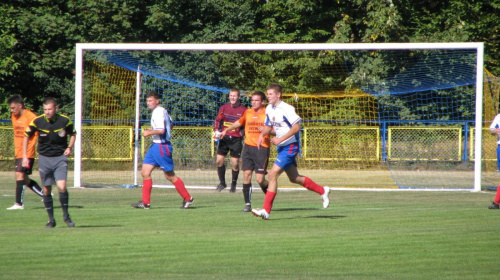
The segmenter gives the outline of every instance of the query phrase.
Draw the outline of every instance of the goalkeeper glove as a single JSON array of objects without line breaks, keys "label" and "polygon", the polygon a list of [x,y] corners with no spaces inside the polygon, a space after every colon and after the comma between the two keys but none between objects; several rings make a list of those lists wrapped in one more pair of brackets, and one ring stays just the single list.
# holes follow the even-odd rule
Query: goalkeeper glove
[{"label": "goalkeeper glove", "polygon": [[216,141],[220,139],[221,133],[222,132],[216,131],[214,133],[214,138],[213,136],[214,140],[215,141]]}]

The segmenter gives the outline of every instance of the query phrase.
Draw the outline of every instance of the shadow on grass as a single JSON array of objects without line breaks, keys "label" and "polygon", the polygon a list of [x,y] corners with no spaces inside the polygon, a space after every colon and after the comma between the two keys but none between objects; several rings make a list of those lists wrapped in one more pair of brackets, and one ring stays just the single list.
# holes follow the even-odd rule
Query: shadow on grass
[{"label": "shadow on grass", "polygon": [[318,208],[282,208],[278,209],[272,209],[273,212],[288,211],[296,211],[313,210],[318,210]]},{"label": "shadow on grass", "polygon": [[75,228],[113,228],[122,227],[122,225],[79,225],[75,226]]},{"label": "shadow on grass", "polygon": [[312,218],[329,219],[335,219],[346,218],[346,216],[334,215],[317,215],[313,216],[309,216],[304,218]]},{"label": "shadow on grass", "polygon": [[272,218],[268,221],[275,220],[286,220],[303,219],[312,219],[310,218],[317,219],[339,219],[348,217],[346,216],[325,215],[316,215],[314,216],[309,216],[303,217],[297,216],[299,217],[278,218]]},{"label": "shadow on grass", "polygon": [[188,210],[192,210],[206,208],[212,208],[215,206],[191,206],[185,209],[180,209],[180,205],[179,207],[169,206],[152,206],[149,210],[160,210],[171,209]]},{"label": "shadow on grass", "polygon": [[[77,205],[70,205],[69,208],[72,209],[70,208],[79,209],[83,209],[84,207],[85,206]],[[39,206],[35,207],[31,207],[29,208],[36,209],[45,209],[45,207],[44,206],[40,207]],[[55,205],[52,207],[55,209],[59,209],[61,208],[60,204],[59,206]]]}]

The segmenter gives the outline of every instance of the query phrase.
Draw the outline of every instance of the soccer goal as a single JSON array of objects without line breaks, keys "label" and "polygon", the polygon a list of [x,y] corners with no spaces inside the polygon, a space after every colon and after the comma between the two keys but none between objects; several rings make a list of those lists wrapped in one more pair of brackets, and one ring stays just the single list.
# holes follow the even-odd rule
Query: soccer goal
[{"label": "soccer goal", "polygon": [[[264,91],[271,82],[282,84],[284,101],[294,106],[302,119],[301,154],[298,160],[299,170],[321,184],[341,188],[449,190],[478,190],[496,185],[497,175],[491,153],[496,142],[483,131],[498,111],[498,79],[483,73],[483,43],[285,44],[115,44],[83,43],[76,46],[75,125],[78,133],[75,149],[75,186],[132,186],[141,184],[140,171],[141,160],[150,143],[141,137],[140,129],[147,127],[150,115],[145,105],[144,94],[153,89],[162,94],[162,105],[168,109],[174,120],[173,145],[176,171],[189,187],[215,187],[218,183],[215,165],[215,144],[212,139],[212,125],[220,105],[226,102],[229,89],[235,87],[242,91],[241,103],[249,107],[248,97],[254,90]],[[168,184],[159,170],[153,176],[154,184]],[[284,177],[279,186],[290,185]],[[274,163],[274,148],[269,163]]]}]

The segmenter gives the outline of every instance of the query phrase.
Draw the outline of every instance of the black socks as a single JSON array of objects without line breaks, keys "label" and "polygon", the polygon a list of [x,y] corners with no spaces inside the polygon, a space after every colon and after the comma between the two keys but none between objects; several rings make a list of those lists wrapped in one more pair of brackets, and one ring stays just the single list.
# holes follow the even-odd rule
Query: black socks
[{"label": "black socks", "polygon": [[50,222],[51,221],[54,221],[54,215],[53,204],[53,200],[51,195],[47,196],[44,195],[43,198],[44,205],[49,217]]},{"label": "black socks", "polygon": [[217,171],[220,183],[221,184],[226,185],[225,178],[225,176],[226,166],[224,165],[220,167],[217,167]]},{"label": "black socks", "polygon": [[16,199],[15,199],[17,204],[22,205],[23,205],[24,187],[24,181],[22,180],[20,181],[16,181]]},{"label": "black socks", "polygon": [[252,192],[251,184],[243,184],[243,191],[245,203],[250,204],[251,202],[251,190]]}]

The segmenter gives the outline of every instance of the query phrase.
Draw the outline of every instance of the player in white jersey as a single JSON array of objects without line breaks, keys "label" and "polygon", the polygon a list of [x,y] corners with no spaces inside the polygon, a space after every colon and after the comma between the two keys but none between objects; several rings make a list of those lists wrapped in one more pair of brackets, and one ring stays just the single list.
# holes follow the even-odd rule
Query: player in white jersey
[{"label": "player in white jersey", "polygon": [[167,110],[159,105],[160,101],[160,97],[156,91],[150,91],[147,95],[147,107],[152,110],[151,125],[151,130],[143,130],[143,137],[152,136],[153,143],[144,158],[141,173],[143,179],[142,200],[135,204],[132,204],[132,207],[137,208],[150,209],[150,202],[152,186],[152,182],[151,173],[155,167],[160,167],[163,171],[166,177],[175,187],[177,191],[183,198],[182,209],[188,208],[192,204],[194,200],[187,191],[183,182],[180,178],[175,175],[174,169],[174,165],[172,157],[172,146],[170,141],[171,135],[171,131],[173,124]]},{"label": "player in white jersey", "polygon": [[320,186],[306,176],[299,175],[297,168],[296,156],[299,152],[299,135],[301,118],[295,112],[294,107],[282,101],[282,90],[280,84],[272,83],[267,89],[267,96],[269,104],[266,108],[267,115],[264,129],[259,137],[257,144],[259,148],[265,136],[269,135],[273,127],[277,137],[271,138],[271,143],[277,146],[278,155],[268,175],[268,189],[264,201],[263,209],[253,209],[252,213],[257,216],[267,220],[270,216],[271,209],[277,192],[277,179],[284,171],[291,182],[302,186],[321,195],[323,202],[323,208],[329,207],[329,188]]}]

